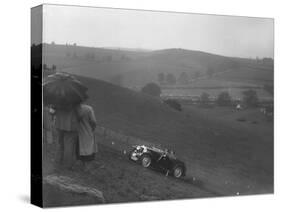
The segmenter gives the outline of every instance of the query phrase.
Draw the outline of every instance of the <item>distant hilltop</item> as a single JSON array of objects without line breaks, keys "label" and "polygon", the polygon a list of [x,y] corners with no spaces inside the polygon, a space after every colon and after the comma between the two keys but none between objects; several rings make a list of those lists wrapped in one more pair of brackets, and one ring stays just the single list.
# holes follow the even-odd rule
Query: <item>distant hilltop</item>
[{"label": "distant hilltop", "polygon": [[[274,60],[270,58],[257,58],[253,59],[247,58],[228,57],[204,52],[177,48],[158,50],[153,50],[135,49],[112,47],[101,48],[80,46],[76,44],[49,44],[43,43],[44,62],[47,67],[55,66],[58,71],[63,71],[74,74],[100,79],[123,87],[136,88],[140,88],[152,81],[161,85],[184,86],[188,85],[188,87],[197,86],[208,87],[213,86],[215,87],[232,85],[239,83],[239,86],[245,87],[252,86],[254,87],[273,86],[273,80]],[[39,47],[34,45],[33,51]]]}]

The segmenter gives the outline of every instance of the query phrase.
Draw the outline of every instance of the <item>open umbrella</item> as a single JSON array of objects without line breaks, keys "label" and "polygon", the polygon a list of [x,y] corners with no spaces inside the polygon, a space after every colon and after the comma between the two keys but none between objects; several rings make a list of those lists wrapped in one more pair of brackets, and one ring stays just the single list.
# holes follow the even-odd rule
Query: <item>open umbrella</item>
[{"label": "open umbrella", "polygon": [[70,107],[78,104],[85,100],[87,97],[86,90],[87,92],[87,87],[86,87],[79,81],[74,77],[68,74],[64,73],[58,73],[50,75],[44,80],[43,85],[43,98],[44,104],[51,104],[60,107]]}]

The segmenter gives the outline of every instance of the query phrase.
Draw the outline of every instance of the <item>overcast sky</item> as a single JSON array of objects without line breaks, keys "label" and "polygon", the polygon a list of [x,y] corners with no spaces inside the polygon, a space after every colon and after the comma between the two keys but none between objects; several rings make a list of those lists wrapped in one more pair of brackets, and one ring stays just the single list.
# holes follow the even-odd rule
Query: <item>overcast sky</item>
[{"label": "overcast sky", "polygon": [[152,49],[181,48],[185,49],[196,50],[228,56],[247,57],[273,57],[274,35],[273,19],[209,15],[174,13],[113,9],[82,7],[64,6],[44,5],[44,29],[43,42],[49,43],[53,41],[58,44],[75,43],[79,45],[95,47],[112,47],[133,48]]}]

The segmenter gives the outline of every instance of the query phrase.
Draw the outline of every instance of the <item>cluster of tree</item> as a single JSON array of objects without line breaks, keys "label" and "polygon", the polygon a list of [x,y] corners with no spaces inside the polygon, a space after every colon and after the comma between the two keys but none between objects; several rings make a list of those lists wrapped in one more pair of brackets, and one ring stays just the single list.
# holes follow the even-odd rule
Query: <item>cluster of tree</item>
[{"label": "cluster of tree", "polygon": [[[68,43],[64,44],[67,46],[71,46],[72,45]],[[77,43],[73,43],[73,46],[76,47],[77,45]]]},{"label": "cluster of tree", "polygon": [[75,48],[74,47],[71,51],[71,47],[67,47],[69,46],[73,46],[76,47],[77,45],[76,43],[70,44],[66,43],[65,46],[68,48],[66,48],[67,50],[65,54],[66,59],[67,58],[71,58],[74,59],[78,58],[78,56],[75,50],[77,49]]},{"label": "cluster of tree", "polygon": [[[141,90],[143,93],[150,95],[154,97],[160,97],[161,92],[161,88],[155,83],[148,83],[148,84],[144,86]],[[175,110],[179,111],[183,111],[182,110],[181,104],[176,100],[172,99],[168,99],[163,101],[165,103],[169,106]]]},{"label": "cluster of tree", "polygon": [[244,102],[246,106],[251,107],[257,107],[259,102],[258,97],[256,91],[249,89],[251,90],[244,91],[243,94],[243,102]]},{"label": "cluster of tree", "polygon": [[177,76],[173,75],[175,74],[170,73],[164,74],[166,73],[159,73],[158,76],[158,83],[161,85],[165,85],[163,84],[170,85],[176,85],[174,84],[184,85],[188,84],[191,80],[199,78],[201,74],[200,73],[199,71],[195,71],[189,74],[191,75],[188,75],[187,72],[182,72]]},{"label": "cluster of tree", "polygon": [[178,81],[178,83],[183,85],[188,83],[189,82],[187,73],[186,72],[182,72],[178,78],[177,83]]},{"label": "cluster of tree", "polygon": [[156,97],[160,97],[161,92],[161,88],[155,83],[149,83],[145,85],[141,90],[143,93]]},{"label": "cluster of tree", "polygon": [[91,52],[89,52],[85,54],[84,57],[86,60],[95,60],[95,53]]},{"label": "cluster of tree", "polygon": [[232,104],[232,100],[230,94],[226,91],[222,92],[218,95],[218,96],[216,100],[217,104],[220,106],[230,106]]},{"label": "cluster of tree", "polygon": [[274,60],[271,58],[267,58],[267,57],[259,59],[261,58],[257,57],[256,58],[256,62],[260,64],[267,65],[273,65],[274,64]]},{"label": "cluster of tree", "polygon": [[122,55],[120,58],[121,61],[130,61],[131,59],[131,58],[125,55]]},{"label": "cluster of tree", "polygon": [[[248,107],[257,107],[259,102],[258,97],[256,91],[250,89],[243,92],[243,103]],[[219,94],[216,99],[216,104],[220,106],[228,106],[232,105],[233,102],[231,97],[229,93],[226,91],[224,91]],[[208,94],[209,93],[203,92],[200,97],[200,104],[204,105],[208,105],[210,102],[210,95]]]},{"label": "cluster of tree", "polygon": [[200,104],[204,105],[208,105],[210,101],[210,95],[208,93],[204,92],[200,95]]},{"label": "cluster of tree", "polygon": [[178,83],[183,84],[187,84],[188,82],[188,76],[186,72],[182,72],[178,78],[178,80],[175,75],[171,73],[163,74],[165,73],[159,73],[158,76],[158,80],[159,84],[163,84],[174,85]]},{"label": "cluster of tree", "polygon": [[159,73],[158,76],[158,82],[161,84],[168,84],[172,85],[176,84],[177,80],[175,76],[171,73],[166,74],[162,73]]}]

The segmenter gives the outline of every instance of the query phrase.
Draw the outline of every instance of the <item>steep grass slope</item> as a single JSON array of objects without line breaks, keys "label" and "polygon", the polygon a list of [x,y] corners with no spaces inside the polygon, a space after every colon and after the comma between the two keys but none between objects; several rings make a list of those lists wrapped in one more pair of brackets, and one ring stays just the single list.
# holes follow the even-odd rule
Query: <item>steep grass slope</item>
[{"label": "steep grass slope", "polygon": [[[273,187],[273,138],[272,127],[266,128],[260,127],[258,131],[254,130],[254,126],[250,128],[244,127],[235,121],[235,124],[214,118],[212,116],[202,115],[200,111],[196,110],[188,110],[184,113],[174,111],[164,104],[158,99],[104,82],[99,80],[82,77],[78,78],[90,89],[88,90],[89,98],[88,103],[94,107],[99,124],[106,127],[127,135],[135,136],[146,140],[152,143],[160,144],[174,149],[179,157],[183,159],[187,164],[188,170],[188,174],[201,178],[206,182],[210,183],[215,189],[226,194],[235,194],[238,190],[241,194],[251,193],[272,192]],[[231,182],[226,185],[225,182]]]}]

